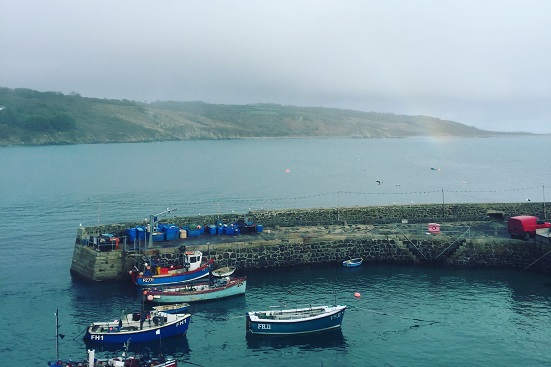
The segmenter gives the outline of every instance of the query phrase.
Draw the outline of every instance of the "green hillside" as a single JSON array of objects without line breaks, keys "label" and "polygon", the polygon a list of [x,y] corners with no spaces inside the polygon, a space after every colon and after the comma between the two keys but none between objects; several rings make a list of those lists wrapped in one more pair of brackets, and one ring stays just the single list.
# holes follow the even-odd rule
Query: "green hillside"
[{"label": "green hillside", "polygon": [[410,116],[315,107],[282,106],[273,104],[229,105],[208,104],[201,102],[164,102],[144,103],[126,100],[113,100],[81,97],[77,94],[67,95],[57,92],[39,92],[28,89],[16,89],[0,88],[0,146],[13,145],[78,144],[89,143],[132,142],[203,139],[230,139],[268,137],[350,137],[359,138],[382,137],[404,137],[434,135],[467,137],[505,135],[504,133],[486,131],[455,122],[424,116]]}]

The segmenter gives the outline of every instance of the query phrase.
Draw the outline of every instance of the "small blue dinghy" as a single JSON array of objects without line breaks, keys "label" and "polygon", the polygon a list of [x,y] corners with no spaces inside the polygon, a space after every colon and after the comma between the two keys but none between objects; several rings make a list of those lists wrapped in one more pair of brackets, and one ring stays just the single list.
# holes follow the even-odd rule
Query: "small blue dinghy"
[{"label": "small blue dinghy", "polygon": [[345,267],[357,267],[361,265],[363,261],[363,258],[353,258],[355,259],[351,259],[343,261],[342,264]]}]

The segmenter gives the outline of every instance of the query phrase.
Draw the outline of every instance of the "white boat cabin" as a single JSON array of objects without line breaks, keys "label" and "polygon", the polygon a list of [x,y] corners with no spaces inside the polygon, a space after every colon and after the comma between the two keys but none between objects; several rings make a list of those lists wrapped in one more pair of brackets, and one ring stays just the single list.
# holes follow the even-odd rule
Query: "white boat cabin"
[{"label": "white boat cabin", "polygon": [[203,255],[201,251],[195,250],[197,251],[185,251],[184,254],[184,266],[187,270],[188,271],[192,271],[198,269],[201,265],[202,261],[202,257]]}]

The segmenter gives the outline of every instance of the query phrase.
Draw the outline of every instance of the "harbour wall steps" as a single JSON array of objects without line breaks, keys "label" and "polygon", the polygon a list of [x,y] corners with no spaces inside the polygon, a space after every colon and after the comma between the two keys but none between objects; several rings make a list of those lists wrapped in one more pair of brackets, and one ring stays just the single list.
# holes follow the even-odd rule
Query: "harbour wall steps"
[{"label": "harbour wall steps", "polygon": [[[71,269],[73,275],[96,281],[124,280],[129,278],[128,273],[135,264],[136,257],[147,256],[169,256],[181,245],[201,250],[206,257],[214,259],[218,267],[232,265],[242,270],[315,264],[338,263],[348,258],[363,257],[365,263],[389,263],[476,267],[499,267],[550,273],[551,269],[551,245],[508,238],[504,221],[511,215],[528,214],[544,218],[546,209],[543,203],[524,203],[466,204],[441,204],[313,209],[272,210],[252,211],[243,215],[233,214],[167,218],[169,223],[181,226],[212,224],[218,220],[231,223],[241,219],[263,224],[265,232],[253,235],[241,235],[230,238],[208,237],[158,243],[152,248],[122,242],[111,251],[99,252],[84,241],[89,236],[104,233],[123,233],[126,228],[146,223],[128,223],[89,227],[82,227],[78,229]],[[442,232],[437,234],[426,234],[426,225],[429,221],[441,223]]]}]

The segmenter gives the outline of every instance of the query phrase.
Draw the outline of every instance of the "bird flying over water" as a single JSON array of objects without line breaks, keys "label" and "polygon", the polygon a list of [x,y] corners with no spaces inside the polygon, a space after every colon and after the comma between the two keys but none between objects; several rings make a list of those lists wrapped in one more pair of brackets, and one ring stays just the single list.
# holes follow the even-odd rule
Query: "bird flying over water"
[{"label": "bird flying over water", "polygon": [[382,181],[378,180],[374,181],[377,182],[378,185],[381,185],[382,183]]}]

